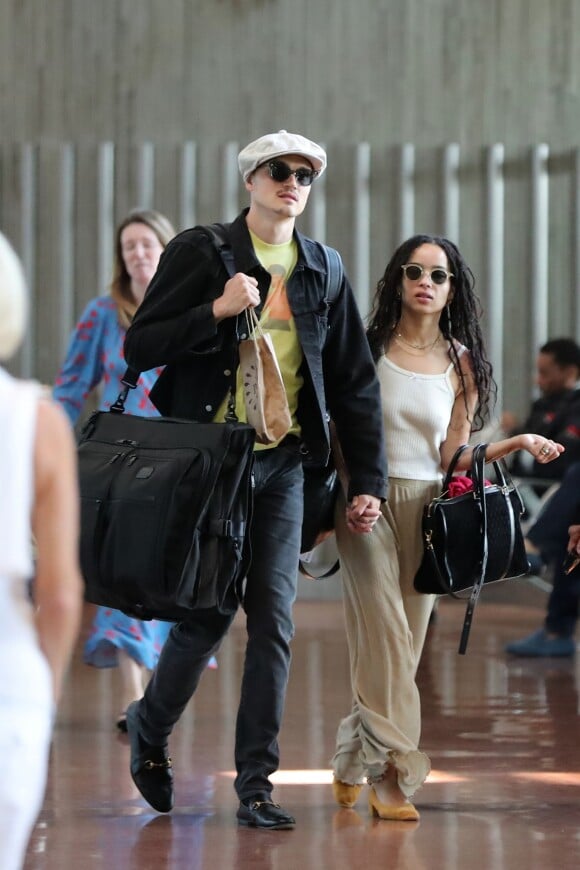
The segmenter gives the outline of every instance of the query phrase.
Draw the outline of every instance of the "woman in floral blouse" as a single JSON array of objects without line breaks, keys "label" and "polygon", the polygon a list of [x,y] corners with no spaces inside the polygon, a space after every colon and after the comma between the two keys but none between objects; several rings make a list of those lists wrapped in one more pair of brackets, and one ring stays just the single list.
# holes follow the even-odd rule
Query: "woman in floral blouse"
[{"label": "woman in floral blouse", "polygon": [[[110,295],[91,300],[84,310],[71,337],[65,360],[57,377],[53,393],[67,413],[73,425],[77,423],[90,393],[96,386],[101,390],[99,408],[107,410],[120,392],[120,380],[126,369],[123,352],[125,334],[155,272],[162,252],[176,231],[165,216],[153,210],[132,211],[119,225],[116,232],[114,271]],[[121,711],[116,724],[121,731],[126,731],[125,710],[128,705],[142,696],[146,673],[156,665],[161,648],[173,624],[156,620],[140,621],[112,608],[98,607],[84,651],[85,663],[98,667],[119,666],[122,680]],[[159,416],[158,412],[149,399],[149,393],[162,369],[141,372],[137,388],[129,392],[125,406],[127,413],[145,416]],[[217,667],[215,659],[209,662],[210,667]]]}]

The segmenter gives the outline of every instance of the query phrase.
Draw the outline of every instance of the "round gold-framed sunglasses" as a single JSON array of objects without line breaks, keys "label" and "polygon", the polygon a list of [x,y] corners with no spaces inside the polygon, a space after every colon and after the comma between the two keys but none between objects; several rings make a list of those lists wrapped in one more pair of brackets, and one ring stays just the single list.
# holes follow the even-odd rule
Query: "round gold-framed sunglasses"
[{"label": "round gold-framed sunglasses", "polygon": [[410,263],[401,266],[406,278],[411,281],[417,281],[423,277],[423,275],[428,275],[433,283],[437,285],[442,285],[450,278],[455,277],[452,273],[442,267],[425,268],[418,264]]}]

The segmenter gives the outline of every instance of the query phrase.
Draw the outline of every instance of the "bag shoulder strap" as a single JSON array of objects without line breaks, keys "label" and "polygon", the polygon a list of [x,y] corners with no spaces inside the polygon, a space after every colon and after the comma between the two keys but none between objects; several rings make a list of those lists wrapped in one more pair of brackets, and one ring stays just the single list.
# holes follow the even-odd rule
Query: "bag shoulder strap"
[{"label": "bag shoulder strap", "polygon": [[[334,302],[338,296],[343,278],[343,267],[341,258],[336,250],[320,243],[320,247],[325,263],[326,269],[324,293],[325,300],[330,304]],[[340,560],[337,558],[331,566],[320,574],[314,574],[303,560],[299,560],[299,572],[309,580],[317,580],[329,578],[337,573],[340,567]]]},{"label": "bag shoulder strap", "polygon": [[228,274],[232,278],[236,271],[233,252],[226,225],[217,222],[207,225],[199,225],[193,228],[207,236],[214,246],[224,265]]},{"label": "bag shoulder strap", "polygon": [[[237,271],[227,225],[217,222],[207,225],[199,225],[193,228],[203,233],[212,243],[226,270],[227,274],[231,278],[235,275]],[[239,341],[240,327],[239,315],[236,319],[236,336]]]},{"label": "bag shoulder strap", "polygon": [[464,655],[466,651],[474,613],[485,578],[487,567],[489,547],[487,529],[487,507],[485,493],[485,457],[487,444],[481,443],[473,447],[472,460],[472,476],[477,502],[480,508],[481,518],[480,533],[482,549],[480,567],[480,575],[474,584],[467,604],[458,651],[459,655]]},{"label": "bag shoulder strap", "polygon": [[320,243],[320,248],[324,258],[326,267],[325,286],[325,299],[331,304],[335,302],[338,296],[343,281],[344,271],[342,261],[338,252],[334,249]]}]

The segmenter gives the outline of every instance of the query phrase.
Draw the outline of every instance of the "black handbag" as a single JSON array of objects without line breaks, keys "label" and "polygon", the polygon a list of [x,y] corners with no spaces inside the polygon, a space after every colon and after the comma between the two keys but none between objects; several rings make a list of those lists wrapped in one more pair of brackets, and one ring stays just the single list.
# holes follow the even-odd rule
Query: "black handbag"
[{"label": "black handbag", "polygon": [[327,466],[303,464],[304,476],[304,510],[302,526],[301,553],[311,551],[314,547],[317,539],[322,533],[332,531],[334,527],[334,511],[340,485],[338,474],[331,457]]},{"label": "black handbag", "polygon": [[[327,466],[313,465],[303,465],[304,477],[304,510],[302,526],[301,554],[308,553],[314,549],[318,538],[325,533],[330,533],[335,529],[334,512],[340,486],[340,479],[331,457]],[[300,557],[298,566],[301,574],[309,580],[322,580],[333,576],[338,572],[340,565],[339,558],[333,559],[329,566],[318,566],[319,573],[315,572],[309,560]]]},{"label": "black handbag", "polygon": [[497,482],[486,486],[484,477],[486,444],[480,444],[473,448],[471,474],[474,490],[449,498],[448,491],[457,461],[467,445],[460,447],[452,459],[444,481],[442,493],[425,507],[422,523],[424,550],[423,559],[414,580],[415,589],[422,593],[451,595],[456,598],[466,598],[457,593],[470,591],[459,648],[460,655],[465,653],[474,611],[483,585],[524,575],[529,569],[520,522],[523,511],[522,500],[503,462],[492,462]]},{"label": "black handbag", "polygon": [[123,380],[125,388],[109,412],[94,412],[81,431],[78,452],[81,505],[81,565],[86,584],[85,597],[90,602],[115,608],[141,619],[184,620],[196,609],[216,607],[223,612],[234,612],[250,557],[245,535],[251,519],[254,428],[237,422],[207,423],[160,417],[140,417],[124,413],[124,404],[129,388],[137,383],[138,373],[128,371]]}]

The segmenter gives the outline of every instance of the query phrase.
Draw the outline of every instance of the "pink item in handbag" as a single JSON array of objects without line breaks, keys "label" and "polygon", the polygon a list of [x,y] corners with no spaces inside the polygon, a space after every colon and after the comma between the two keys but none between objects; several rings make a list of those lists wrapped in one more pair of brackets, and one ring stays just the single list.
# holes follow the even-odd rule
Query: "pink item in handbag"
[{"label": "pink item in handbag", "polygon": [[[455,475],[449,484],[448,491],[448,497],[450,498],[458,496],[468,492],[473,491],[474,487],[472,478],[466,475]],[[485,486],[492,485],[490,481],[486,479],[485,482]]]}]

